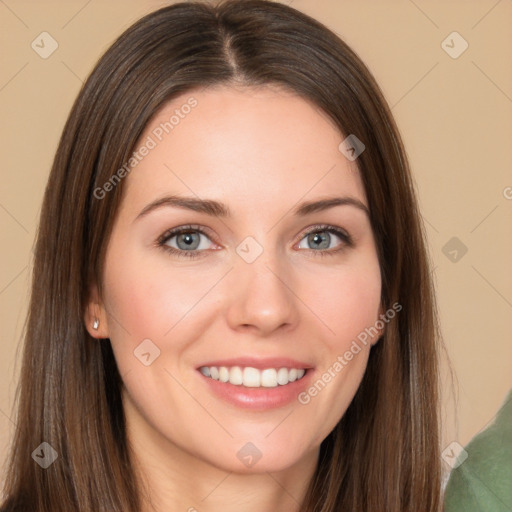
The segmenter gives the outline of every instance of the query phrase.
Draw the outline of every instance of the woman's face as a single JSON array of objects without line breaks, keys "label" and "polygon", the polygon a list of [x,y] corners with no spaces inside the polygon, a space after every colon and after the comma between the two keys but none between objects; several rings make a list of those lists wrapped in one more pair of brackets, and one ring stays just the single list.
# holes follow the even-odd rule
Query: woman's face
[{"label": "woman's face", "polygon": [[[361,334],[375,325],[380,313],[381,277],[374,239],[366,210],[368,204],[356,161],[349,161],[338,148],[344,138],[325,114],[300,97],[274,88],[242,89],[219,87],[185,94],[165,106],[146,127],[126,180],[123,199],[107,249],[100,315],[100,330],[90,333],[109,337],[124,384],[123,399],[129,432],[135,442],[149,450],[197,459],[228,471],[257,472],[282,470],[317,452],[320,444],[340,420],[355,394],[365,370],[371,345],[379,338]],[[303,206],[335,197],[342,199],[329,205]],[[184,233],[168,233],[180,228]]]}]

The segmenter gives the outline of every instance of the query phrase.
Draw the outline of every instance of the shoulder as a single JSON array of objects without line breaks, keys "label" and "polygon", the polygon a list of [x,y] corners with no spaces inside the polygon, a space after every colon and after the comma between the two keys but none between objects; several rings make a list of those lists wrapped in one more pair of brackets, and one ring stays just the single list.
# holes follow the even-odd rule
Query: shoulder
[{"label": "shoulder", "polygon": [[[510,462],[512,458],[512,390],[508,395],[495,420],[491,425],[474,437],[457,458],[458,463],[451,472],[445,495],[445,512],[456,512],[460,511],[469,512],[484,510],[491,512],[512,509],[512,488],[509,484],[512,480],[512,466]],[[506,509],[501,508],[505,505]]]}]

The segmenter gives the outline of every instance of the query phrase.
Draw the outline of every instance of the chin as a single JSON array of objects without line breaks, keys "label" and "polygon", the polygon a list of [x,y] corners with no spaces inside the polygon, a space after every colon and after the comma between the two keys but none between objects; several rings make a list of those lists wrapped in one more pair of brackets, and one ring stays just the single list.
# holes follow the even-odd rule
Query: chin
[{"label": "chin", "polygon": [[288,469],[301,462],[301,460],[308,456],[304,451],[294,444],[285,449],[282,444],[267,443],[255,441],[253,442],[248,441],[244,442],[237,442],[233,448],[229,447],[221,451],[224,453],[224,457],[207,457],[208,463],[224,471],[240,474],[259,474],[280,472]]}]

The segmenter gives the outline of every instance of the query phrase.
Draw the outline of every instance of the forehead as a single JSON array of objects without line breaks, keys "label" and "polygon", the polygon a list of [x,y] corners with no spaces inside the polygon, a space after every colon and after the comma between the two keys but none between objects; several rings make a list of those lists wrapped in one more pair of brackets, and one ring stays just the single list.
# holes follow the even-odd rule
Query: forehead
[{"label": "forehead", "polygon": [[127,178],[125,197],[129,207],[138,208],[160,196],[168,194],[183,194],[222,200],[229,204],[233,211],[250,207],[259,209],[278,204],[291,206],[302,198],[316,197],[337,192],[351,195],[366,203],[365,193],[356,163],[347,160],[337,147],[345,137],[326,114],[308,100],[290,92],[269,86],[262,88],[243,88],[219,87],[192,91],[174,99],[162,107],[147,125],[137,147],[146,146],[150,148],[132,169]]}]

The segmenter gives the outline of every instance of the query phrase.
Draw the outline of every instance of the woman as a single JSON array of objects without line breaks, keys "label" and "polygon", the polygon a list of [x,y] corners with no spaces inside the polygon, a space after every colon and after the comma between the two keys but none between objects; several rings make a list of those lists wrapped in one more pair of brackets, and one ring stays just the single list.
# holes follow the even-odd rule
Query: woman
[{"label": "woman", "polygon": [[390,110],[375,80],[356,54],[326,27],[290,7],[261,0],[233,1],[212,5],[193,2],[174,4],[148,15],[129,28],[101,58],[78,96],[63,132],[45,194],[36,248],[32,295],[26,331],[16,433],[4,493],[3,511],[151,511],[155,510],[436,511],[442,509],[438,414],[437,320],[422,227],[406,155]]}]

